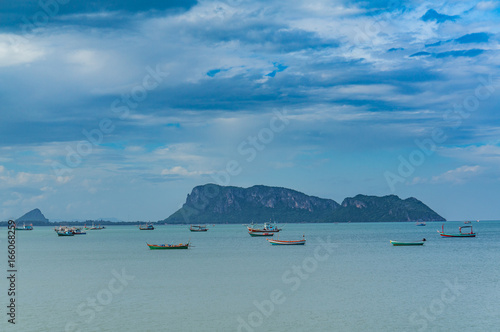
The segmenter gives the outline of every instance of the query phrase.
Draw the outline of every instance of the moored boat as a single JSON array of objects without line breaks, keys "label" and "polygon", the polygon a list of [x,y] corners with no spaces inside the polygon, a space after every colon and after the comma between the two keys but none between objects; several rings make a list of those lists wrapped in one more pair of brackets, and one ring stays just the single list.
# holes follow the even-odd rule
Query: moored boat
[{"label": "moored boat", "polygon": [[144,225],[140,225],[139,228],[141,230],[153,230],[155,229],[153,225],[151,224],[148,224]]},{"label": "moored boat", "polygon": [[59,236],[72,236],[68,234],[71,233],[74,235],[84,235],[87,233],[81,230],[83,229],[77,227],[61,226],[58,227],[55,227],[54,230],[55,231],[57,232]]},{"label": "moored boat", "polygon": [[423,245],[426,240],[425,238],[421,240],[423,241],[411,242],[406,242],[396,241],[390,240],[390,243],[394,246],[418,246]]},{"label": "moored boat", "polygon": [[252,227],[255,225],[251,224],[250,226],[247,226],[248,231],[254,233],[268,233],[272,232],[275,233],[280,231],[281,230],[276,224],[264,223],[263,227],[261,228]]},{"label": "moored boat", "polygon": [[147,247],[148,246],[150,250],[159,250],[178,249],[188,249],[190,245],[189,241],[188,243],[184,244],[181,243],[181,244],[174,245],[170,244],[151,244],[147,243]]},{"label": "moored boat", "polygon": [[424,221],[418,221],[417,223],[416,221],[416,226],[426,226],[426,222]]},{"label": "moored boat", "polygon": [[57,231],[58,236],[74,236],[74,233],[72,231],[68,230],[64,231]]},{"label": "moored boat", "polygon": [[24,223],[22,227],[18,227],[16,224],[15,229],[16,231],[21,230],[33,230],[33,225],[31,224],[32,225],[27,225],[27,227]]},{"label": "moored boat", "polygon": [[208,227],[207,229],[206,225],[191,225],[189,229],[190,229],[191,232],[204,232],[208,231]]},{"label": "moored boat", "polygon": [[96,226],[93,224],[92,223],[92,227],[89,228],[85,227],[85,229],[90,230],[101,230],[106,228],[103,226]]},{"label": "moored boat", "polygon": [[249,235],[253,237],[271,237],[275,234],[274,233],[270,233],[266,232],[266,233],[253,232],[249,232]]},{"label": "moored boat", "polygon": [[87,232],[83,232],[81,228],[77,228],[75,227],[71,229],[70,229],[73,233],[75,235],[85,235],[86,233]]},{"label": "moored boat", "polygon": [[[444,230],[444,224],[442,225],[442,229],[440,232],[438,229],[438,233],[439,233],[441,237],[459,237],[463,238],[470,237],[474,237],[477,235],[473,231],[472,225],[463,226],[459,227],[459,233],[445,233]],[[463,229],[470,229],[470,231],[468,232],[463,232]]]},{"label": "moored boat", "polygon": [[304,234],[302,240],[296,240],[288,241],[276,239],[265,239],[272,245],[304,245],[306,241],[305,238]]}]

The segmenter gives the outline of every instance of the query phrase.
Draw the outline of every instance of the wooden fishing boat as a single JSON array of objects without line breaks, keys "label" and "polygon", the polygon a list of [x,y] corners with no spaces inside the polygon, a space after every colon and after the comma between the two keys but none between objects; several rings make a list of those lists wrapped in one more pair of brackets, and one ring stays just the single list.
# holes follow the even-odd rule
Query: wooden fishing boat
[{"label": "wooden fishing boat", "polygon": [[182,244],[182,243],[177,245],[165,244],[147,244],[150,250],[159,250],[178,249],[188,249],[190,245],[189,241],[187,244]]},{"label": "wooden fishing boat", "polygon": [[72,231],[74,235],[85,235],[86,233],[87,232],[83,232],[81,228],[75,228],[77,227],[70,229],[70,231]]},{"label": "wooden fishing boat", "polygon": [[86,227],[85,225],[85,229],[88,230],[101,230],[106,228],[103,226],[96,226],[93,224],[92,223],[92,227]]},{"label": "wooden fishing boat", "polygon": [[270,233],[266,232],[266,233],[253,232],[249,232],[249,235],[253,237],[271,237],[275,234],[274,233]]},{"label": "wooden fishing boat", "polygon": [[426,226],[426,222],[424,221],[418,221],[417,223],[416,221],[416,226]]},{"label": "wooden fishing boat", "polygon": [[141,230],[153,230],[155,229],[153,225],[151,224],[148,224],[144,225],[140,225],[139,228]]},{"label": "wooden fishing boat", "polygon": [[191,232],[204,232],[208,231],[208,228],[204,225],[191,225],[189,229],[190,229]]},{"label": "wooden fishing boat", "polygon": [[272,245],[304,245],[306,241],[304,235],[302,240],[299,240],[287,241],[276,239],[265,239]]},{"label": "wooden fishing boat", "polygon": [[24,223],[22,227],[18,227],[16,224],[15,229],[16,231],[21,230],[33,230],[33,228],[32,224],[27,226]]},{"label": "wooden fishing boat", "polygon": [[390,243],[394,246],[418,246],[423,245],[426,240],[425,238],[421,240],[423,241],[413,242],[406,242],[396,241],[390,240]]},{"label": "wooden fishing boat", "polygon": [[[438,229],[438,233],[439,233],[441,237],[459,237],[463,238],[470,237],[475,237],[476,235],[477,234],[473,232],[472,225],[463,226],[459,227],[459,233],[445,233],[444,230],[444,224],[442,225],[442,229],[440,232]],[[470,231],[468,232],[463,232],[463,229],[470,229]]]},{"label": "wooden fishing boat", "polygon": [[247,226],[248,231],[254,233],[268,233],[272,232],[275,233],[280,231],[281,230],[276,224],[264,223],[264,226],[261,228],[252,227],[255,225],[251,224],[250,226]]},{"label": "wooden fishing boat", "polygon": [[74,236],[74,233],[72,231],[68,230],[64,231],[57,231],[58,236]]}]

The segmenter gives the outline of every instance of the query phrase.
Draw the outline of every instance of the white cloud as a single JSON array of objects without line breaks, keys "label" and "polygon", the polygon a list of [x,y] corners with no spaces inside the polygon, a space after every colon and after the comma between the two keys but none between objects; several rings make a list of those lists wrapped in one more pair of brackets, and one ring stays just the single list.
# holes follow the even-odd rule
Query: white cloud
[{"label": "white cloud", "polygon": [[445,183],[456,184],[463,184],[469,181],[473,178],[478,176],[484,172],[485,168],[478,165],[472,166],[465,165],[455,169],[449,170],[441,174],[434,176],[430,178],[422,177],[414,177],[409,184],[413,185],[424,184],[441,184]]},{"label": "white cloud", "polygon": [[485,10],[485,11],[489,10],[493,10],[499,7],[500,5],[500,3],[497,1],[480,1],[476,6],[477,9],[481,10]]},{"label": "white cloud", "polygon": [[43,49],[37,46],[25,37],[12,34],[0,34],[0,67],[5,67],[23,64],[28,64],[42,57],[45,53]]},{"label": "white cloud", "polygon": [[212,172],[196,171],[189,171],[183,167],[179,166],[176,166],[169,169],[163,169],[160,175],[169,176],[175,175],[179,176],[188,177],[198,176],[206,174],[210,174]]},{"label": "white cloud", "polygon": [[430,181],[432,183],[443,183],[462,184],[483,172],[483,168],[477,165],[475,166],[462,166],[458,168],[451,170],[436,176],[432,177]]},{"label": "white cloud", "polygon": [[457,159],[466,160],[470,162],[485,164],[491,164],[500,165],[500,146],[492,144],[487,144],[483,145],[473,145],[465,147],[450,147],[452,148],[443,147],[438,150],[440,154],[447,157],[451,157]]}]

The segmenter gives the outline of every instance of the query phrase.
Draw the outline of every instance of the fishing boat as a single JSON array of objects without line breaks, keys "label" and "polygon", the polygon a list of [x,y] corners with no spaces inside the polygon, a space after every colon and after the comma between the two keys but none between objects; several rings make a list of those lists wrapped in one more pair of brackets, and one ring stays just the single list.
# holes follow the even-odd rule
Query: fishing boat
[{"label": "fishing boat", "polygon": [[64,231],[57,231],[58,236],[73,236],[75,235],[72,231],[68,230]]},{"label": "fishing boat", "polygon": [[268,223],[264,223],[263,227],[262,228],[258,228],[254,227],[253,223],[249,226],[247,226],[248,231],[254,233],[268,233],[272,232],[275,233],[280,231],[281,229],[274,223],[275,224]]},{"label": "fishing boat", "polygon": [[306,241],[304,236],[303,234],[303,239],[301,240],[286,241],[277,239],[265,239],[272,245],[304,245]]},{"label": "fishing boat", "polygon": [[70,229],[73,233],[75,235],[85,235],[86,233],[87,232],[83,232],[81,228],[77,228],[75,227],[71,229]]},{"label": "fishing boat", "polygon": [[32,224],[27,226],[24,223],[22,227],[18,227],[16,224],[15,229],[16,231],[21,230],[33,230],[33,228]]},{"label": "fishing boat", "polygon": [[189,229],[190,229],[191,232],[204,232],[208,231],[208,227],[207,229],[206,225],[191,225]]},{"label": "fishing boat", "polygon": [[188,243],[184,244],[181,243],[181,244],[174,245],[170,244],[147,244],[150,250],[159,250],[178,249],[188,249],[190,245],[189,241]]},{"label": "fishing boat", "polygon": [[85,227],[86,230],[101,230],[106,228],[103,225],[102,228],[99,224],[99,226],[94,226],[94,224],[91,225],[93,226],[89,228]]},{"label": "fishing boat", "polygon": [[394,246],[418,246],[423,245],[426,240],[425,238],[420,241],[416,242],[406,242],[396,241],[390,240],[390,243]]},{"label": "fishing boat", "polygon": [[[468,237],[475,237],[476,235],[477,234],[473,232],[472,225],[468,225],[459,227],[459,233],[445,233],[444,230],[444,224],[442,225],[442,229],[440,232],[438,229],[438,233],[443,237],[463,237],[461,238]],[[470,231],[468,232],[463,232],[464,228],[466,230],[470,229]]]},{"label": "fishing boat", "polygon": [[139,228],[141,230],[153,230],[155,229],[153,225],[151,224],[148,224],[144,225],[140,225]]},{"label": "fishing boat", "polygon": [[423,221],[418,221],[417,223],[416,221],[416,226],[426,226],[426,223]]},{"label": "fishing boat", "polygon": [[249,232],[249,235],[253,237],[271,237],[275,234],[274,233],[270,233],[268,232],[264,233],[254,232]]}]

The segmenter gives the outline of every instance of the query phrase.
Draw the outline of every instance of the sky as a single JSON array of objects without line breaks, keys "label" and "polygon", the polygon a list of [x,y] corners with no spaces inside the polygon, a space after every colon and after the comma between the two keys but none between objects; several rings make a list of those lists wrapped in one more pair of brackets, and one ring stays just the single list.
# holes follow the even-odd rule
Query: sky
[{"label": "sky", "polygon": [[154,221],[164,219],[181,207],[193,187],[208,183],[246,187],[258,184],[285,187],[338,202],[358,194],[418,198],[448,220],[500,219],[500,118],[498,107],[500,100],[500,3],[496,1],[411,1],[289,0],[285,7],[282,1],[104,1],[49,0],[4,2],[0,4],[0,220],[14,219],[37,207],[52,221],[111,218],[128,221]]}]

